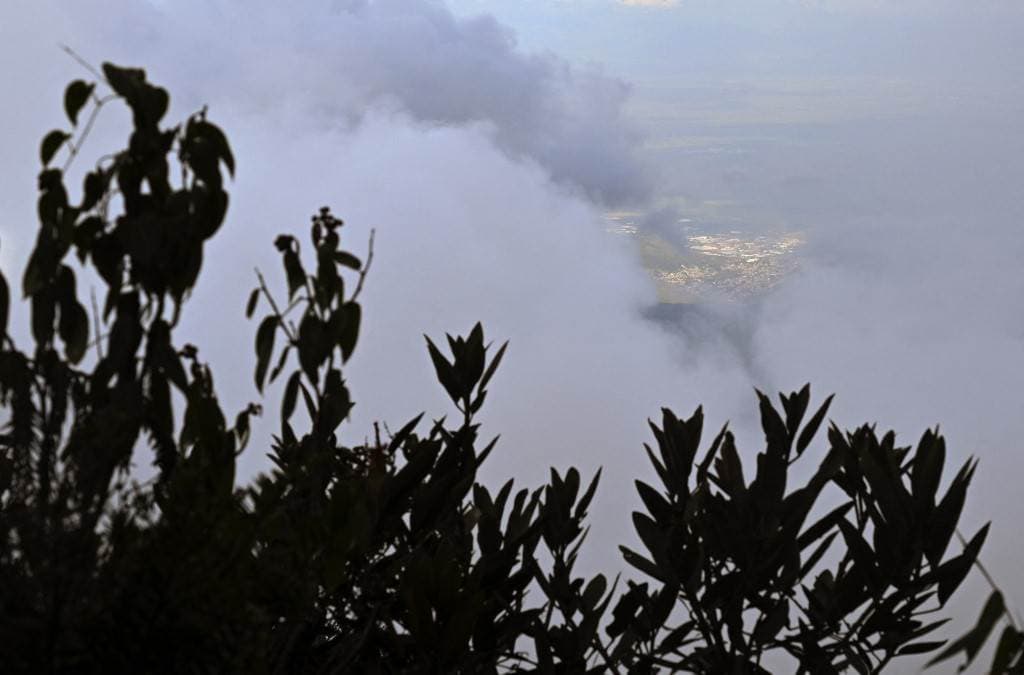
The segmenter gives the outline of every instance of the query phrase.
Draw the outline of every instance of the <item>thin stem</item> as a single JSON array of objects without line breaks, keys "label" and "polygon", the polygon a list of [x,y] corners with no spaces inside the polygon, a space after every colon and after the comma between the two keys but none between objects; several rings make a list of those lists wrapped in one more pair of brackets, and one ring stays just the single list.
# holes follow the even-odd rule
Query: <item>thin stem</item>
[{"label": "thin stem", "polygon": [[886,650],[885,657],[880,660],[874,672],[881,673],[887,664],[895,657],[896,653],[895,649]]},{"label": "thin stem", "polygon": [[301,294],[290,301],[289,305],[285,309],[282,316],[285,316],[290,313],[292,309],[299,305],[302,301],[306,299]]},{"label": "thin stem", "polygon": [[277,305],[266,284],[264,277],[258,268],[254,269],[258,279],[261,291],[267,299],[271,306],[273,311],[290,342],[294,343],[296,339],[292,331],[284,320],[284,316]]},{"label": "thin stem", "polygon": [[104,76],[91,64],[78,54],[66,44],[59,43],[59,47],[83,67],[100,80],[106,81]]},{"label": "thin stem", "polygon": [[91,304],[93,313],[95,337],[95,343],[98,360],[103,360],[101,329],[98,306],[94,287],[90,287]]},{"label": "thin stem", "polygon": [[691,599],[685,590],[681,589],[679,596],[687,607],[691,615],[696,619],[696,623],[699,631],[708,645],[721,649],[722,648],[720,635],[716,635],[713,631],[710,623],[699,605],[699,600],[695,598]]},{"label": "thin stem", "polygon": [[[73,142],[68,143],[70,149],[69,156],[61,172],[66,173],[88,136],[102,106],[109,101],[119,97],[116,93],[100,98],[94,92],[92,98],[94,102],[94,107],[80,135],[77,143]],[[59,44],[61,49],[100,81],[106,83],[106,79],[102,73],[68,46],[64,44]]]},{"label": "thin stem", "polygon": [[357,286],[353,294],[350,298],[350,302],[354,302],[358,297],[362,290],[366,276],[371,266],[373,259],[374,249],[375,229],[371,229],[369,240],[367,257],[366,262],[360,271]]},{"label": "thin stem", "polygon": [[97,117],[104,104],[117,96],[109,96],[101,99],[96,99],[92,110],[80,134],[77,142],[72,142],[68,143],[70,150],[68,158],[63,167],[62,172],[66,173],[89,135]]}]

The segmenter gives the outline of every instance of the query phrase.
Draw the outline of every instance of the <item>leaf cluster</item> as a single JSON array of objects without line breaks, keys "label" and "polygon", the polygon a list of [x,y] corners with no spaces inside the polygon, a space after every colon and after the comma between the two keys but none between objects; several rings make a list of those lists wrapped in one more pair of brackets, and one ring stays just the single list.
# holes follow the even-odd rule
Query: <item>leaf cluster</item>
[{"label": "leaf cluster", "polygon": [[[970,460],[960,469],[943,495],[938,493],[945,457],[944,439],[929,430],[914,449],[896,446],[892,432],[879,437],[869,425],[845,434],[833,425],[828,432],[830,448],[806,482],[791,488],[789,468],[802,458],[827,412],[831,397],[801,426],[810,400],[809,386],[781,398],[782,414],[759,392],[765,450],[757,455],[754,475],[748,480],[732,434],[725,427],[698,461],[703,415],[700,409],[684,421],[665,409],[660,427],[652,424],[658,450],[646,449],[662,485],[659,489],[638,480],[637,489],[647,511],[634,513],[634,523],[646,552],[622,548],[626,561],[661,585],[660,592],[638,591],[636,608],[658,609],[655,631],[629,636],[629,620],[608,628],[645,644],[637,662],[693,672],[763,672],[762,657],[773,650],[789,655],[802,673],[878,672],[896,656],[932,651],[943,644],[923,639],[945,622],[928,619],[944,606],[973,564],[988,529],[983,527],[959,555],[945,558],[975,465]],[[673,609],[665,594],[685,607],[684,620],[674,628],[661,627]]]}]

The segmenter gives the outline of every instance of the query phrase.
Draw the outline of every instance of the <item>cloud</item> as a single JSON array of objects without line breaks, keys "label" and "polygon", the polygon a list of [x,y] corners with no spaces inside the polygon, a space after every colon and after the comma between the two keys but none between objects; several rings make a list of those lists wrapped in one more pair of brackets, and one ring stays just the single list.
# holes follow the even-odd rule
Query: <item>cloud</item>
[{"label": "cloud", "polygon": [[[0,111],[0,119],[18,142],[3,156],[1,196],[11,222],[32,222],[37,135],[59,124],[62,83],[83,73],[51,43],[65,41],[90,58],[146,67],[150,77],[172,92],[175,118],[209,103],[210,115],[229,134],[238,165],[227,224],[207,249],[207,264],[179,332],[211,363],[227,411],[239,409],[257,396],[251,386],[253,325],[243,322],[242,311],[256,265],[273,281],[281,266],[271,241],[282,230],[302,235],[310,213],[327,203],[350,224],[343,233],[358,252],[373,226],[377,232],[375,263],[365,291],[365,321],[356,357],[347,373],[357,405],[348,434],[360,440],[378,418],[396,426],[423,410],[436,417],[450,412],[426,356],[421,334],[465,331],[482,319],[490,339],[512,341],[504,367],[496,378],[484,417],[486,431],[504,438],[486,471],[494,480],[513,473],[528,485],[543,481],[551,465],[621,473],[635,466],[647,416],[669,401],[693,409],[699,398],[671,364],[674,343],[662,329],[639,318],[642,307],[654,300],[651,285],[627,243],[604,232],[603,207],[643,200],[650,189],[634,154],[634,134],[622,111],[627,88],[595,71],[575,68],[553,56],[521,54],[511,33],[491,18],[455,19],[442,5],[424,0],[383,0],[282,9],[272,2],[241,12],[228,3],[123,4],[110,15],[95,5],[15,5],[20,35],[54,34],[47,44],[26,37],[0,46],[5,59],[30,64],[17,84],[23,105]],[[243,475],[267,466],[264,455],[275,424],[276,393],[268,395],[267,416],[256,423],[252,450],[243,456]],[[112,110],[103,117],[83,154],[100,153],[122,141],[124,117]],[[615,538],[626,537],[630,522],[616,489],[595,506]],[[28,251],[27,228],[3,228],[4,250]],[[18,265],[4,264],[8,279],[18,279]]]},{"label": "cloud", "polygon": [[[353,126],[373,111],[397,112],[427,126],[484,125],[498,147],[514,158],[538,163],[561,186],[608,206],[640,202],[649,195],[649,181],[634,154],[637,136],[622,112],[629,88],[593,68],[577,68],[551,54],[526,54],[517,49],[514,33],[487,15],[457,19],[443,4],[427,0],[350,0],[340,4],[316,0],[303,4],[301,12],[272,2],[257,2],[241,13],[230,2],[167,4],[147,13],[135,12],[150,30],[136,28],[126,36],[132,49],[140,54],[151,32],[161,35],[156,44],[176,51],[175,70],[187,80],[202,83],[209,90],[218,87],[236,101],[239,88],[250,106],[264,111],[300,105],[309,113],[308,124]],[[224,43],[223,25],[229,21],[231,34],[243,38],[236,44]],[[209,56],[214,54],[222,61],[219,68],[209,69]]]},{"label": "cloud", "polygon": [[648,7],[671,7],[679,4],[679,0],[618,0],[621,4],[629,6]]}]

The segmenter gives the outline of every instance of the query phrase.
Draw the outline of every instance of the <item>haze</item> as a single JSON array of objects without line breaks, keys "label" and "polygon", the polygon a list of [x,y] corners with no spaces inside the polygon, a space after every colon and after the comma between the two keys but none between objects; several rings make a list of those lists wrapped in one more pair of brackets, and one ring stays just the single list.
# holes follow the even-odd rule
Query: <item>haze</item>
[{"label": "haze", "polygon": [[[281,231],[304,232],[310,214],[325,203],[346,220],[349,247],[362,252],[371,227],[377,230],[375,261],[365,294],[366,322],[348,379],[357,403],[349,434],[358,440],[378,418],[396,426],[424,409],[436,417],[449,413],[423,348],[422,333],[465,332],[479,319],[492,339],[512,342],[487,404],[484,431],[503,436],[483,479],[513,475],[537,485],[551,466],[606,467],[590,545],[595,566],[617,567],[614,543],[628,537],[634,477],[644,477],[645,420],[667,404],[682,415],[703,402],[712,427],[730,419],[750,457],[759,445],[753,388],[790,391],[810,380],[817,401],[835,391],[832,417],[842,428],[873,421],[912,444],[926,427],[941,423],[954,465],[973,454],[982,459],[963,522],[969,531],[991,518],[994,527],[982,556],[1019,609],[1024,599],[1018,564],[1024,540],[1018,482],[1024,462],[1021,385],[1024,378],[1024,40],[1024,5],[1013,1],[749,0],[743,2],[570,0],[323,0],[291,7],[269,2],[7,2],[0,11],[3,151],[0,155],[0,263],[16,286],[35,226],[34,203],[39,137],[62,120],[63,84],[88,75],[56,45],[68,44],[90,61],[140,66],[172,93],[172,120],[205,105],[231,140],[239,164],[227,224],[212,245],[180,339],[193,340],[210,362],[229,410],[258,397],[251,383],[253,326],[240,321],[255,266],[280,279],[272,238]],[[633,238],[608,233],[608,212],[630,212],[643,233],[686,247],[685,221],[707,232],[799,232],[796,269],[775,286],[737,302],[710,298],[652,320],[657,291]],[[91,158],[117,146],[125,119],[106,112],[83,154]],[[976,576],[962,590],[953,610],[973,621],[986,589]],[[275,424],[276,389],[256,435],[265,443]],[[251,473],[267,465],[257,443],[242,460]]]}]

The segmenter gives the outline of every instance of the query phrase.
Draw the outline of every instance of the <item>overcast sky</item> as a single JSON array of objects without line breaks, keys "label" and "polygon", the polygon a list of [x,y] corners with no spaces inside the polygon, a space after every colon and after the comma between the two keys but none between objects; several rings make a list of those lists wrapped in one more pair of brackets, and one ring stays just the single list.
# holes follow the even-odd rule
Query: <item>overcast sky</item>
[{"label": "overcast sky", "polygon": [[[511,339],[510,353],[489,397],[485,431],[503,434],[486,476],[514,473],[530,485],[542,481],[548,466],[607,467],[594,547],[613,557],[612,539],[628,531],[633,475],[647,475],[640,443],[648,439],[644,421],[666,404],[685,414],[703,402],[713,425],[732,419],[752,458],[758,442],[752,387],[789,391],[810,380],[818,399],[835,391],[834,420],[845,428],[873,421],[910,443],[937,422],[949,439],[951,464],[976,454],[982,461],[967,509],[967,530],[995,521],[984,556],[1021,605],[1024,591],[1018,570],[1024,535],[1018,482],[1024,463],[1024,272],[1024,39],[1024,5],[1015,1],[822,0],[668,1],[558,0],[319,0],[288,5],[269,2],[4,2],[0,11],[3,146],[0,155],[0,262],[15,286],[34,233],[35,166],[41,134],[62,123],[63,84],[87,74],[56,47],[66,42],[88,59],[140,66],[172,93],[172,119],[206,105],[232,141],[238,165],[227,225],[214,241],[180,339],[194,339],[210,361],[229,410],[250,401],[253,327],[240,320],[255,266],[279,274],[272,238],[281,231],[304,232],[310,214],[325,203],[346,219],[348,244],[358,252],[374,227],[378,249],[365,296],[366,325],[348,377],[357,402],[350,436],[360,438],[379,417],[395,425],[425,409],[435,417],[448,412],[422,347],[422,333],[464,332],[479,318],[493,340]],[[805,233],[800,270],[778,289],[746,305],[705,307],[725,319],[683,336],[640,317],[656,297],[629,241],[606,235],[603,214],[610,209],[656,210]],[[113,111],[105,116],[84,155],[97,156],[117,146],[126,118]],[[249,472],[264,465],[256,447],[243,459]],[[271,412],[262,423],[264,438],[277,418]],[[979,603],[969,598],[960,606],[971,616]]]}]

